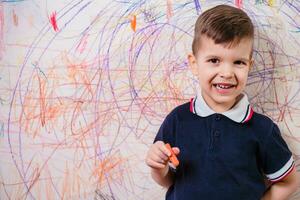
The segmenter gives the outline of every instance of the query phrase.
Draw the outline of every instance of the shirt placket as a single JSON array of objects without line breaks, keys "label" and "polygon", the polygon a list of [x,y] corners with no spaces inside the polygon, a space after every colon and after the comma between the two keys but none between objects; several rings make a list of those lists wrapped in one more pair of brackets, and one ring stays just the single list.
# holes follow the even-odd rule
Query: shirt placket
[{"label": "shirt placket", "polygon": [[214,114],[213,116],[211,129],[210,134],[210,143],[209,150],[211,154],[211,157],[214,161],[217,152],[219,148],[221,129],[221,115],[219,114]]}]

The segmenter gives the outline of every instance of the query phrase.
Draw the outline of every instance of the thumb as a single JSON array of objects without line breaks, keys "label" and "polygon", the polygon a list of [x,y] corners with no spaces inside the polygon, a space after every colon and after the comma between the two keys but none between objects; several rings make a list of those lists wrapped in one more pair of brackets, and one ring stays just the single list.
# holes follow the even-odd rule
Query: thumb
[{"label": "thumb", "polygon": [[178,155],[180,153],[180,149],[177,147],[172,147],[172,151],[176,154],[174,155]]}]

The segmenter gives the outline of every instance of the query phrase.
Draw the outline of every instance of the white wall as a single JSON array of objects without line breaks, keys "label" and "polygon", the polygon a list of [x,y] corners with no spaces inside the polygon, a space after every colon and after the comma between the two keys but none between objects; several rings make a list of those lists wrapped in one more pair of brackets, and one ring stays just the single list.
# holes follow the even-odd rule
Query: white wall
[{"label": "white wall", "polygon": [[[195,1],[153,1],[108,1],[76,0],[52,1],[23,1],[3,0],[0,4],[0,171],[0,199],[119,199],[123,200],[162,199],[165,191],[152,181],[144,161],[145,155],[163,119],[172,108],[189,100],[195,93],[195,81],[188,70],[186,56],[191,50],[194,22],[200,12],[219,3],[234,4],[234,1],[199,1],[200,6],[196,10]],[[256,26],[255,65],[249,77],[247,90],[256,111],[263,112],[278,123],[286,140],[296,156],[299,165],[300,117],[300,36],[299,1],[253,1],[253,3],[243,2],[243,8],[253,20]],[[50,22],[56,11],[57,30]],[[136,15],[136,32],[131,27],[131,21]],[[292,199],[299,199],[300,195],[295,194]]]}]

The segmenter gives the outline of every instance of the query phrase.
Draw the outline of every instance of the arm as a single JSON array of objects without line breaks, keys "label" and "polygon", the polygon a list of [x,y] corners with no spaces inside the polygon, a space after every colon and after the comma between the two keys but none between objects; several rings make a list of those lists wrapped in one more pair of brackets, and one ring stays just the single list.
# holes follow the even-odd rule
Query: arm
[{"label": "arm", "polygon": [[296,171],[296,170],[295,166],[294,169],[283,179],[271,185],[270,189],[266,192],[262,198],[262,200],[287,200],[297,189],[299,185],[299,178]]},{"label": "arm", "polygon": [[174,173],[169,170],[169,166],[164,167],[166,168],[160,170],[158,169],[151,168],[151,175],[155,182],[156,182],[160,185],[166,188],[168,188],[173,184],[174,180]]}]

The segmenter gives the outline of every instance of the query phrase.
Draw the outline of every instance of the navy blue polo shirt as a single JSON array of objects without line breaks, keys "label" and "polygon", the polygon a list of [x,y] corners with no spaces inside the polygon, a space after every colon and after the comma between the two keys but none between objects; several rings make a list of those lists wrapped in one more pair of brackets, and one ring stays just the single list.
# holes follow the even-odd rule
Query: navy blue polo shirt
[{"label": "navy blue polo shirt", "polygon": [[174,173],[175,179],[174,183],[168,190],[166,196],[166,200],[257,200],[262,197],[266,189],[264,182],[264,177],[274,182],[279,181],[289,174],[294,167],[294,162],[292,154],[287,145],[281,136],[278,126],[269,118],[253,111],[248,101],[246,94],[242,94],[242,98],[238,102],[232,109],[223,113],[216,113],[208,107],[200,94],[188,103],[176,107],[166,118],[160,128],[154,141],[160,140],[180,148],[180,153],[178,156],[180,163]]}]

